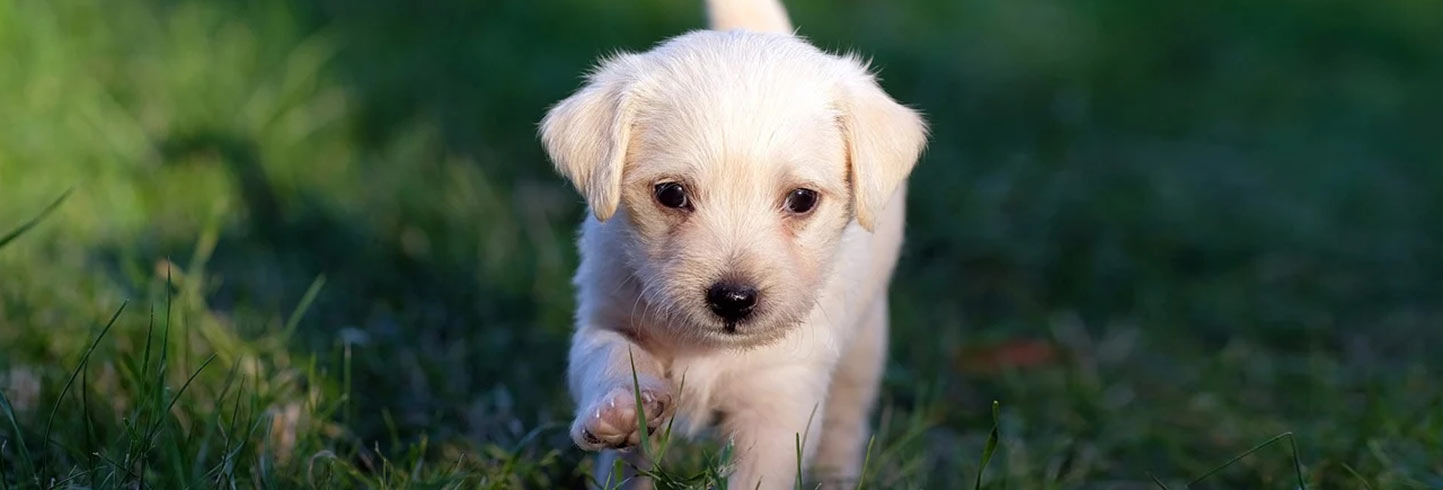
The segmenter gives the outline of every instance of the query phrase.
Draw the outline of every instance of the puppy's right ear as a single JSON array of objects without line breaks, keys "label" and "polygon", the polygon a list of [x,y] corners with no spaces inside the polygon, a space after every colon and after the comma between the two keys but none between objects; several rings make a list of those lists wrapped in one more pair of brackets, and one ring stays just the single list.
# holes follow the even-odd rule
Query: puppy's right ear
[{"label": "puppy's right ear", "polygon": [[858,223],[868,231],[873,231],[879,218],[899,186],[911,172],[926,142],[928,132],[926,123],[919,113],[900,104],[885,93],[863,63],[849,56],[846,61],[853,72],[840,103],[842,128],[846,139],[855,216]]},{"label": "puppy's right ear", "polygon": [[540,137],[557,170],[571,182],[582,195],[598,220],[605,221],[615,213],[619,204],[622,173],[631,131],[632,114],[626,89],[629,84],[628,67],[636,61],[636,55],[623,55],[604,62],[581,90],[557,104],[549,111],[540,124]]}]

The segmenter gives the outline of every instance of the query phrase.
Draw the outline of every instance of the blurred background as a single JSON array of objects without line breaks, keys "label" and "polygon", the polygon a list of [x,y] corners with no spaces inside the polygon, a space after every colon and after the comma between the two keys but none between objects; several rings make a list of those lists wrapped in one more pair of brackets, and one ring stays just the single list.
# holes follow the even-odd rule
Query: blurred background
[{"label": "blurred background", "polygon": [[[183,487],[226,483],[265,487],[474,485],[521,488],[580,488],[592,464],[566,440],[571,408],[562,375],[573,305],[574,230],[584,213],[582,201],[551,169],[534,135],[546,107],[570,93],[599,55],[641,49],[705,23],[699,0],[383,1],[22,0],[0,3],[0,234],[21,226],[69,190],[53,213],[0,249],[0,483]],[[1152,476],[1176,487],[1279,433],[1293,431],[1307,484],[1321,488],[1443,488],[1443,164],[1443,3],[1422,0],[1157,2],[1140,0],[791,0],[786,2],[801,33],[825,49],[871,55],[889,94],[928,114],[933,139],[911,182],[908,240],[893,289],[893,338],[869,479],[882,488],[958,488],[973,481],[998,399],[1001,444],[982,481],[987,488],[1155,488]],[[1193,488],[1286,488],[1298,483],[1286,444],[1262,449]],[[716,468],[717,446],[700,443],[679,448],[668,466],[683,475]]]}]

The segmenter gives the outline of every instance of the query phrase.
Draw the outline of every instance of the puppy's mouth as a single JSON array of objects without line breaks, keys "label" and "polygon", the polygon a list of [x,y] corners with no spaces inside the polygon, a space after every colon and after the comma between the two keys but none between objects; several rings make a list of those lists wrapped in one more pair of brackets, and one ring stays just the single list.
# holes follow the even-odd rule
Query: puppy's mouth
[{"label": "puppy's mouth", "polygon": [[784,320],[765,318],[750,318],[740,321],[723,321],[713,324],[704,336],[711,342],[725,346],[740,348],[751,348],[766,345],[779,339],[787,334],[796,323]]},{"label": "puppy's mouth", "polygon": [[708,315],[710,318],[703,322],[704,327],[720,336],[740,338],[751,336],[770,329],[771,323],[763,312],[758,311],[743,318],[723,318],[716,315]]},{"label": "puppy's mouth", "polygon": [[752,336],[759,329],[747,329],[747,327],[752,326],[753,321],[741,320],[743,321],[723,321],[722,326],[722,333],[727,336],[738,337]]},{"label": "puppy's mouth", "polygon": [[746,335],[750,329],[746,328],[752,323],[751,318],[736,320],[726,319],[719,319],[722,333],[729,335]]}]

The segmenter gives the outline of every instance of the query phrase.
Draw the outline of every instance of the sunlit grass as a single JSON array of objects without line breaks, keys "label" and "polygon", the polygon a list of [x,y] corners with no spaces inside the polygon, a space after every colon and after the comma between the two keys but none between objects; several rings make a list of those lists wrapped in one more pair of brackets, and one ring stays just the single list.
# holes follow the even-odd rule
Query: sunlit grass
[{"label": "sunlit grass", "polygon": [[[60,2],[0,2],[0,403],[0,488],[152,488],[578,488],[596,472],[565,436],[572,409],[563,384],[579,198],[552,174],[532,134],[545,107],[572,90],[592,59],[615,48],[638,49],[700,23],[699,2],[432,2],[397,11],[384,2]],[[1181,488],[1425,488],[1443,486],[1443,390],[1438,383],[1438,277],[1442,277],[1443,166],[1434,165],[1443,51],[1439,6],[1417,2],[1227,2],[1164,10],[1128,0],[1067,4],[983,1],[852,4],[790,1],[803,32],[825,47],[855,48],[876,58],[889,92],[928,113],[936,134],[912,182],[908,248],[894,282],[892,354],[864,474],[863,488]],[[671,488],[721,485],[734,449],[723,441],[685,442],[666,425],[650,475]],[[1293,453],[1251,447],[1286,432]]]}]

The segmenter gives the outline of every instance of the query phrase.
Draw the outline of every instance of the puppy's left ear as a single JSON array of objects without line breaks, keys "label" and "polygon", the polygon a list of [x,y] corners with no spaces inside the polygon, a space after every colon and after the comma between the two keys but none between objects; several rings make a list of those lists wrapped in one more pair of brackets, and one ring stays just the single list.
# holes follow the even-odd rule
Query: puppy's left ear
[{"label": "puppy's left ear", "polygon": [[898,187],[914,167],[927,139],[927,126],[920,114],[898,103],[885,93],[865,68],[858,64],[858,73],[843,87],[839,105],[841,126],[846,140],[853,197],[853,206],[857,221],[866,230],[873,231],[878,219]]},{"label": "puppy's left ear", "polygon": [[557,170],[570,181],[585,199],[598,221],[605,221],[615,213],[619,205],[622,174],[631,132],[631,112],[627,92],[629,66],[636,61],[636,55],[622,55],[604,62],[581,90],[560,102],[549,111],[540,124],[540,137]]}]

